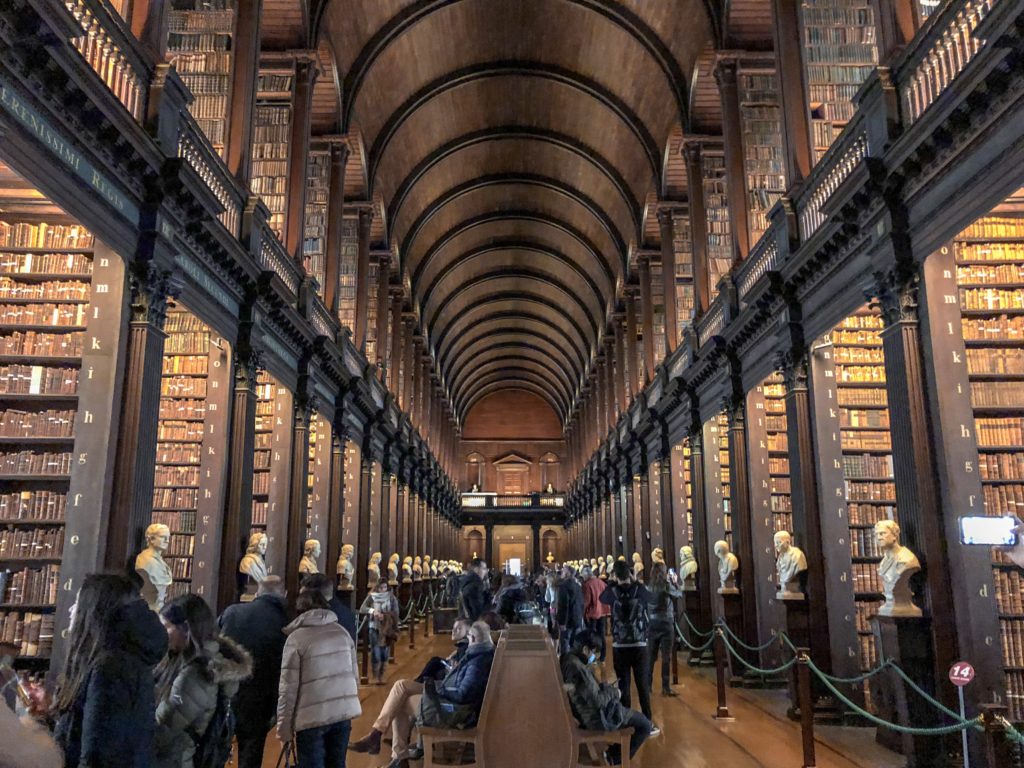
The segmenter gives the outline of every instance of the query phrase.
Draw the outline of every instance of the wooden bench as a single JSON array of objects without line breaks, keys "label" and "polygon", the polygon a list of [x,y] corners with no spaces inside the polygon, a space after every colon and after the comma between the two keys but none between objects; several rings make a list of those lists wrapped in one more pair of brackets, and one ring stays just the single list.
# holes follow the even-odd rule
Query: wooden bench
[{"label": "wooden bench", "polygon": [[[589,765],[604,765],[603,754],[608,745],[619,744],[622,751],[622,765],[629,767],[629,744],[632,728],[610,732],[588,731],[578,728],[564,688],[554,644],[542,626],[512,625],[499,639],[478,723],[474,729],[455,730],[420,728],[424,751],[424,768],[460,765],[466,768],[518,768],[543,765],[547,768],[584,768]],[[456,759],[467,759],[472,748],[470,762],[451,762],[451,746],[460,747],[454,751]],[[581,749],[587,753],[588,762],[581,762]]]}]

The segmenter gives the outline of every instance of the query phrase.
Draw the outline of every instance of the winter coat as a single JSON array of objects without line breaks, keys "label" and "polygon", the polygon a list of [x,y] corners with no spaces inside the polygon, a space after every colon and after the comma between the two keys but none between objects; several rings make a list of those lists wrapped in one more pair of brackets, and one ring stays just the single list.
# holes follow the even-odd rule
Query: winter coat
[{"label": "winter coat", "polygon": [[524,588],[519,585],[512,585],[501,589],[498,593],[494,600],[496,612],[509,624],[517,622],[517,606],[524,603],[528,602],[528,597]]},{"label": "winter coat", "polygon": [[55,738],[63,750],[68,768],[123,766],[127,768],[149,768],[153,763],[153,740],[155,728],[155,692],[153,669],[167,652],[167,634],[158,617],[143,600],[137,600],[120,607],[102,644],[102,650],[77,699],[56,721]]},{"label": "winter coat", "polygon": [[338,623],[348,632],[354,643],[356,642],[357,624],[355,614],[352,609],[335,595],[330,598],[329,605],[330,609],[335,613]]},{"label": "winter coat", "polygon": [[557,593],[556,621],[561,626],[571,630],[578,630],[584,627],[584,613],[583,596],[580,585],[575,579],[570,577],[559,582]]},{"label": "winter coat", "polygon": [[584,617],[587,621],[594,620],[609,616],[611,612],[611,608],[600,601],[601,595],[607,588],[606,583],[599,578],[593,577],[583,582],[582,589],[584,604]]},{"label": "winter coat", "polygon": [[277,735],[286,743],[297,732],[352,719],[361,715],[358,686],[356,647],[348,633],[339,625],[333,612],[328,609],[313,609],[302,614],[283,630],[288,636],[285,644],[279,686],[277,716]]},{"label": "winter coat", "polygon": [[650,619],[652,623],[674,623],[675,609],[674,600],[682,597],[682,592],[676,587],[666,581],[662,585],[647,588],[651,595],[649,606]]},{"label": "winter coat", "polygon": [[277,694],[283,650],[286,638],[283,631],[289,622],[286,600],[278,595],[264,594],[249,602],[229,606],[218,621],[222,633],[244,647],[250,653],[253,663],[253,675],[240,684],[233,705],[237,721],[242,730],[269,729],[276,714]]},{"label": "winter coat", "polygon": [[478,644],[468,647],[462,660],[437,686],[437,692],[443,700],[456,704],[473,706],[480,712],[494,655],[494,647],[490,645]]},{"label": "winter coat", "polygon": [[166,696],[157,702],[154,746],[156,755],[155,764],[158,768],[192,768],[195,745],[193,734],[203,735],[215,711],[219,692],[231,698],[237,693],[240,682],[249,677],[252,671],[252,661],[247,651],[228,637],[219,636],[204,646],[204,652],[186,663],[176,675]]},{"label": "winter coat", "polygon": [[459,583],[459,617],[473,621],[477,621],[483,613],[487,611],[489,600],[486,586],[483,580],[475,573],[471,571],[461,575]]},{"label": "winter coat", "polygon": [[[620,703],[617,708],[612,702],[619,702],[619,689],[611,684],[599,683],[579,653],[571,651],[561,655],[560,664],[563,680],[573,712],[582,729],[587,730],[604,730],[604,724],[601,717],[601,711],[624,709]],[[618,711],[617,715],[620,719],[624,713]]]},{"label": "winter coat", "polygon": [[386,593],[371,592],[365,599],[360,608],[360,613],[369,615],[369,628],[377,630],[382,637],[386,636],[387,632],[380,632],[383,622],[372,615],[376,611],[391,616],[394,634],[397,634],[397,628],[400,610],[398,600],[392,591]]}]

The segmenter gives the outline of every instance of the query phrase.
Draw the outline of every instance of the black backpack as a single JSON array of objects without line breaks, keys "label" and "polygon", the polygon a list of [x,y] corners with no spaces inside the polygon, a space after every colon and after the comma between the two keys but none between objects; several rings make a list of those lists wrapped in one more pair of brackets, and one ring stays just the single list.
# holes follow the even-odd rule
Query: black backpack
[{"label": "black backpack", "polygon": [[635,645],[646,643],[649,619],[647,602],[638,598],[639,587],[636,583],[624,589],[616,588],[616,598],[612,611],[612,632],[614,645]]},{"label": "black backpack", "polygon": [[231,700],[224,692],[223,687],[218,686],[217,702],[214,712],[203,734],[199,734],[190,728],[189,733],[195,744],[193,763],[194,768],[224,768],[231,756],[232,739],[235,733],[235,717],[231,704]]}]

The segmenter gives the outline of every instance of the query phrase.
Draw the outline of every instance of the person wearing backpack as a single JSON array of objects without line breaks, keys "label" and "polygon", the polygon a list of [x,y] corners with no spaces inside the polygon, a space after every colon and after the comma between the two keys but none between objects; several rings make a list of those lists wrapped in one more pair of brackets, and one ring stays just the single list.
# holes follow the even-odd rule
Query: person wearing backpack
[{"label": "person wearing backpack", "polygon": [[660,728],[653,724],[650,696],[650,680],[647,644],[649,619],[648,606],[653,597],[643,584],[636,582],[628,564],[623,559],[615,562],[608,587],[600,596],[600,602],[611,607],[613,667],[618,678],[622,705],[629,709],[631,704],[631,678],[635,678],[640,708],[643,714],[652,724],[651,736],[660,735]]},{"label": "person wearing backpack", "polygon": [[356,649],[351,637],[341,626],[321,593],[305,590],[299,596],[295,605],[299,616],[284,629],[287,638],[284,648],[278,695],[277,736],[286,744],[294,738],[299,768],[344,768],[352,719],[361,715]]},{"label": "person wearing backpack", "polygon": [[227,637],[217,635],[214,614],[202,598],[191,593],[175,599],[164,607],[159,615],[168,635],[168,653],[156,668],[156,730],[154,738],[155,768],[223,768],[230,755],[234,726],[231,699],[237,692],[240,682],[252,675],[251,657],[243,648]]}]

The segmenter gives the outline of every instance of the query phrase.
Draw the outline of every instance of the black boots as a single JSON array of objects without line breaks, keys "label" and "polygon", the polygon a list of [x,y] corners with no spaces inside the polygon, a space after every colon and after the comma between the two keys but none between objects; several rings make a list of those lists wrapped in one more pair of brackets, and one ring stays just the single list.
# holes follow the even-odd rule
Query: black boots
[{"label": "black boots", "polygon": [[350,743],[348,747],[349,751],[374,755],[379,754],[381,747],[382,733],[376,729],[372,729],[368,735],[357,741]]}]

